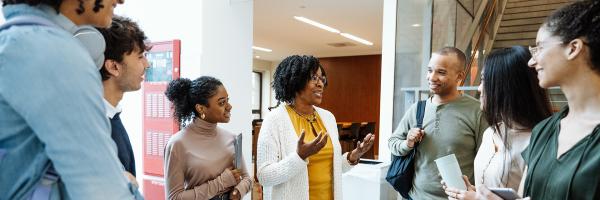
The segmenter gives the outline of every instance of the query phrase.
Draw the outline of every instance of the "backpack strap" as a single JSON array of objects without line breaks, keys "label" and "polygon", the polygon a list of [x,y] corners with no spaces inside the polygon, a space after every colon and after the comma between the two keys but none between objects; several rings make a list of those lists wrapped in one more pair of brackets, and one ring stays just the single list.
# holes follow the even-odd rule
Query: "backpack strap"
[{"label": "backpack strap", "polygon": [[417,111],[416,116],[417,126],[415,127],[419,128],[423,128],[423,122],[425,110],[426,102],[426,100],[421,100],[423,101],[419,101],[417,105]]},{"label": "backpack strap", "polygon": [[6,22],[0,26],[0,31],[7,29],[12,26],[18,26],[35,25],[44,26],[48,27],[59,28],[56,24],[45,18],[33,15],[22,15],[20,16],[13,17],[9,19]]}]

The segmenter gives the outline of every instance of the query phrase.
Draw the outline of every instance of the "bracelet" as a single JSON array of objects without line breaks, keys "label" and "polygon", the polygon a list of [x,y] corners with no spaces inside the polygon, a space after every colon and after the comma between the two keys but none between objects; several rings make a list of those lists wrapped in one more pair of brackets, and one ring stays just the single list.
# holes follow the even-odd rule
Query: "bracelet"
[{"label": "bracelet", "polygon": [[357,165],[359,163],[360,159],[359,157],[356,161],[353,161],[355,162],[350,161],[350,156],[351,152],[349,152],[347,156],[347,160],[350,165]]}]

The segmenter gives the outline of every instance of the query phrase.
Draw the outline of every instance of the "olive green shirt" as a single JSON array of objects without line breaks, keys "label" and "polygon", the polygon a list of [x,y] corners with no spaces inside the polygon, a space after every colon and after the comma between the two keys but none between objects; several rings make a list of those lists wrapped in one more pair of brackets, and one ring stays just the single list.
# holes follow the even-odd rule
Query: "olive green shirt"
[{"label": "olive green shirt", "polygon": [[[415,176],[413,180],[413,188],[409,194],[412,199],[448,199],[440,183],[441,178],[434,160],[441,157],[451,154],[455,154],[459,163],[462,173],[470,178],[473,184],[474,170],[473,163],[484,133],[488,125],[482,114],[479,101],[467,95],[464,95],[453,101],[445,104],[437,105],[431,101],[431,98],[427,100],[423,122],[423,127],[425,132],[425,136],[417,148],[415,162]],[[409,108],[403,117],[400,123],[392,135],[388,143],[391,153],[398,156],[405,155],[411,150],[406,143],[407,134],[410,128],[416,127],[416,103]]]},{"label": "olive green shirt", "polygon": [[558,137],[560,130],[560,121],[568,114],[568,107],[560,112],[545,120],[536,125],[532,132],[530,144],[525,150],[522,155],[528,166],[527,176],[524,188],[524,196],[528,196],[534,199],[566,199],[587,200],[600,199],[600,132],[600,125],[596,126],[592,133],[582,139],[557,159],[558,141]]}]

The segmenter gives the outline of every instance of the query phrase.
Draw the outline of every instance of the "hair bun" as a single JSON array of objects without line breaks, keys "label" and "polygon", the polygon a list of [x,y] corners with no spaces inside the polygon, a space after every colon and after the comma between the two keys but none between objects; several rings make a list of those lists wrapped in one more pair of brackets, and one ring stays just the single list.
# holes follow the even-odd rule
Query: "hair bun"
[{"label": "hair bun", "polygon": [[193,82],[189,79],[185,78],[180,78],[170,82],[165,92],[166,97],[171,101],[177,104],[180,103],[185,103],[186,100],[190,90],[192,83]]}]

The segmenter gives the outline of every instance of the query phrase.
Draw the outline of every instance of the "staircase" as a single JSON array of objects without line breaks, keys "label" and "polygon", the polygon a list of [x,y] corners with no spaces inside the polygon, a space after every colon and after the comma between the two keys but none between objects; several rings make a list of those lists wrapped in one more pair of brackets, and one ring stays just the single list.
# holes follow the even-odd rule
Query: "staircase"
[{"label": "staircase", "polygon": [[555,10],[575,0],[508,0],[500,24],[495,40],[493,44],[493,49],[509,47],[517,45],[526,46],[531,46],[535,45],[535,40],[538,29],[547,17]]}]

